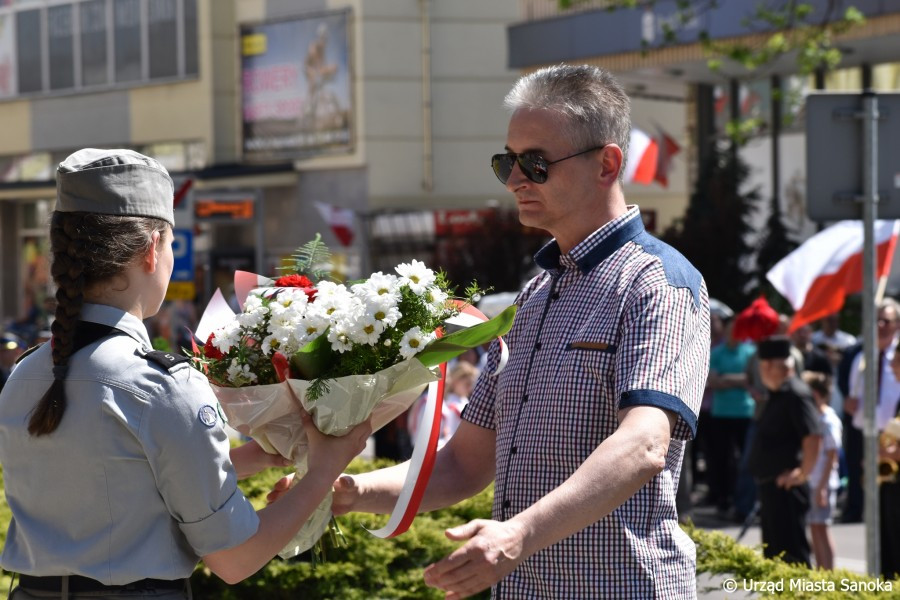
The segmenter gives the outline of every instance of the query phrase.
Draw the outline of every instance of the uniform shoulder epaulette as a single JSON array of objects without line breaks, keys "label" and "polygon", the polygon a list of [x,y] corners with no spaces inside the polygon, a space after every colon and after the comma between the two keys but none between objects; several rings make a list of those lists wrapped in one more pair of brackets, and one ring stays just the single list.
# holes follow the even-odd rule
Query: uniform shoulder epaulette
[{"label": "uniform shoulder epaulette", "polygon": [[15,360],[15,364],[17,364],[25,358],[39,349],[45,342],[42,342],[28,349]]},{"label": "uniform shoulder epaulette", "polygon": [[144,354],[145,358],[159,365],[165,369],[170,370],[181,363],[188,362],[192,359],[191,358],[171,352],[159,351],[151,351]]}]

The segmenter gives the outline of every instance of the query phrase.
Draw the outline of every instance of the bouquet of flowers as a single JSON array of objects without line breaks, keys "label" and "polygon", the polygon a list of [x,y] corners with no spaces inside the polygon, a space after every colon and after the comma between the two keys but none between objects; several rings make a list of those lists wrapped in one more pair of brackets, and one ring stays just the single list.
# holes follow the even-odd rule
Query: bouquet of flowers
[{"label": "bouquet of flowers", "polygon": [[[318,236],[295,253],[292,272],[275,279],[237,272],[236,290],[249,284],[238,285],[238,278],[252,279],[240,313],[218,318],[203,347],[193,348],[194,365],[207,375],[231,426],[258,441],[265,450],[293,459],[299,475],[306,473],[306,438],[298,405],[310,414],[316,427],[325,434],[342,435],[370,416],[375,431],[409,408],[425,387],[441,378],[437,365],[509,331],[516,307],[511,307],[493,319],[438,337],[444,328],[462,316],[477,288],[467,289],[465,302],[451,299],[447,279],[416,260],[396,266],[396,274],[376,272],[367,279],[348,286],[327,280],[328,273],[316,267],[329,261],[330,254]],[[329,495],[303,529],[282,552],[281,557],[291,557],[311,547],[326,530],[331,516]],[[214,300],[206,313],[217,312]],[[200,326],[210,323],[205,313]]]}]

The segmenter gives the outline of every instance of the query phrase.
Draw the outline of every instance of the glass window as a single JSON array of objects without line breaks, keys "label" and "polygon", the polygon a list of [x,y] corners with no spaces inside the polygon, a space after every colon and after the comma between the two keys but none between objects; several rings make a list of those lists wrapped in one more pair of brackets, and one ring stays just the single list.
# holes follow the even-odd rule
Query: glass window
[{"label": "glass window", "polygon": [[107,57],[106,0],[89,0],[80,4],[81,52],[82,74],[82,85],[86,86],[108,84]]},{"label": "glass window", "polygon": [[114,4],[115,42],[115,77],[117,82],[137,81],[141,79],[141,21],[140,0],[117,0]]},{"label": "glass window", "polygon": [[825,89],[831,91],[858,91],[862,89],[862,70],[858,67],[850,67],[852,68],[839,69],[827,72],[825,76]]},{"label": "glass window", "polygon": [[185,75],[196,75],[198,72],[198,61],[197,38],[198,32],[196,0],[184,0],[184,35]]},{"label": "glass window", "polygon": [[149,47],[150,79],[178,76],[177,53],[177,21],[176,0],[149,0],[148,6],[149,20]]},{"label": "glass window", "polygon": [[42,80],[41,10],[30,10],[17,13],[16,22],[18,88],[20,93],[41,91],[43,87]]},{"label": "glass window", "polygon": [[895,62],[891,63],[886,63],[873,66],[872,71],[872,86],[874,90],[884,92],[894,92],[900,89],[900,63]]},{"label": "glass window", "polygon": [[49,7],[47,11],[50,66],[50,88],[54,90],[74,87],[73,13],[72,4]]}]

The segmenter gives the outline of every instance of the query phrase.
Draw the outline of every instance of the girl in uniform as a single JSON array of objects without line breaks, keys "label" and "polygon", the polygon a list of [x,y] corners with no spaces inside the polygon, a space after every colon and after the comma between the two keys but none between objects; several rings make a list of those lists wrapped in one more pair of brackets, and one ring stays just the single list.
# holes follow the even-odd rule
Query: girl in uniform
[{"label": "girl in uniform", "polygon": [[278,501],[256,512],[236,485],[237,479],[284,462],[263,452],[253,441],[231,451],[216,399],[205,378],[182,357],[153,350],[143,320],[159,311],[173,267],[173,183],[159,162],[131,151],[83,149],[67,158],[57,169],[58,202],[50,224],[53,279],[58,288],[52,340],[21,360],[0,395],[0,454],[7,500],[13,514],[1,560],[2,568],[21,575],[12,599],[53,598],[130,598],[144,596],[170,600],[190,598],[189,577],[199,560],[229,584],[255,573],[287,543],[317,507],[347,463],[363,449],[371,428],[366,422],[341,438],[325,437],[309,426],[309,473]]}]

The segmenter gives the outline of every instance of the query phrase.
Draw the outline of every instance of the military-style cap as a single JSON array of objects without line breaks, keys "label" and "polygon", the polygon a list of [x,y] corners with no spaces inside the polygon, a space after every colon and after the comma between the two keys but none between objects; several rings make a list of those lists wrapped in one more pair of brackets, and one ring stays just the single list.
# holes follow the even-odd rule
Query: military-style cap
[{"label": "military-style cap", "polygon": [[156,160],[133,151],[125,149],[104,150],[85,148],[74,153],[59,164],[57,171],[57,201],[56,210],[63,212],[88,212],[117,215],[153,217],[164,220],[174,226],[174,184],[166,169]]},{"label": "military-style cap", "polygon": [[787,359],[790,355],[791,341],[787,336],[779,335],[771,336],[760,341],[757,346],[757,354],[759,359]]}]

